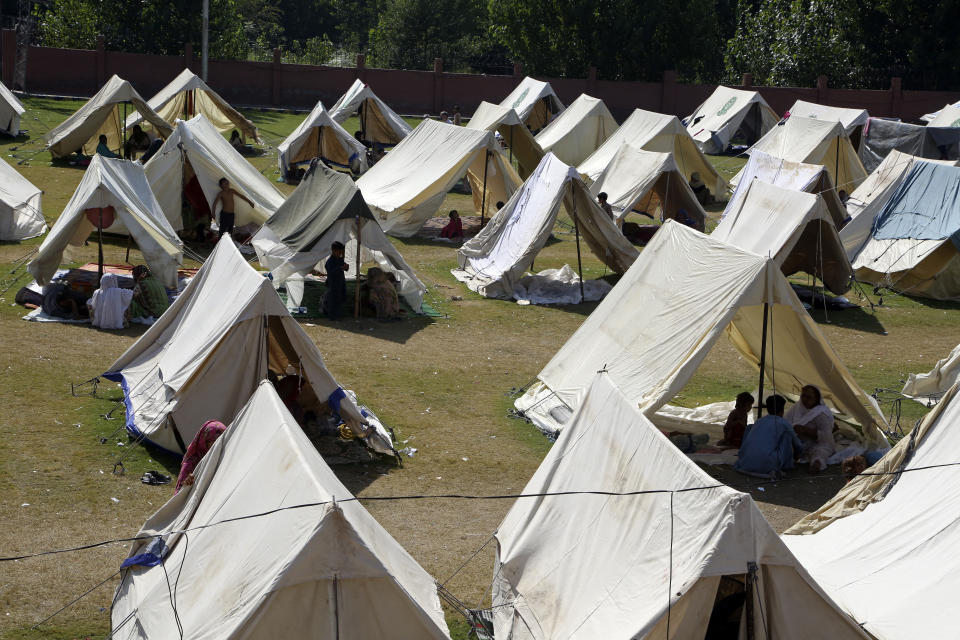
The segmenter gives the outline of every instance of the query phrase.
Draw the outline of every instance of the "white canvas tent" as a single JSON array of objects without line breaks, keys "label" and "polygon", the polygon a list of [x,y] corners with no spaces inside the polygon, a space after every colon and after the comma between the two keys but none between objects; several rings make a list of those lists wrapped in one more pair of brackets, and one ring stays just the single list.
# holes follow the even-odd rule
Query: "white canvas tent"
[{"label": "white canvas tent", "polygon": [[42,191],[35,186],[6,161],[0,158],[0,241],[17,241],[42,235],[47,229],[41,206]]},{"label": "white canvas tent", "polygon": [[[148,105],[168,123],[172,123],[178,120],[188,120],[201,114],[222,134],[227,134],[234,130],[238,131],[242,139],[259,140],[258,131],[255,125],[232,107],[229,103],[214,91],[198,76],[188,69],[184,69],[179,75],[148,101]],[[125,122],[128,129],[138,124],[144,126],[143,116],[138,113],[132,113]]]},{"label": "white canvas tent", "polygon": [[377,215],[384,231],[397,237],[409,237],[416,233],[438,209],[447,194],[464,175],[468,177],[476,210],[489,218],[496,212],[496,201],[506,202],[521,184],[519,177],[498,148],[494,133],[447,124],[431,120],[423,120],[413,132],[356,182],[365,200]]},{"label": "white canvas tent", "polygon": [[744,137],[746,144],[751,145],[764,136],[780,119],[758,92],[735,89],[719,86],[698,109],[684,120],[687,130],[704,153],[718,154],[724,152],[739,133]]},{"label": "white canvas tent", "polygon": [[304,380],[304,394],[308,387],[318,400],[335,404],[340,397],[340,414],[348,424],[360,425],[365,422],[355,404],[344,393],[325,366],[317,346],[290,315],[268,279],[253,269],[242,257],[231,239],[224,237],[187,287],[168,309],[103,375],[122,384],[126,407],[126,430],[172,452],[183,453],[206,420],[230,423],[269,371],[283,375],[291,365]]},{"label": "white canvas tent", "polygon": [[501,140],[508,148],[510,161],[516,156],[519,174],[524,180],[532,173],[542,159],[544,154],[542,149],[535,139],[533,135],[513,109],[483,101],[466,124],[466,128],[489,131],[494,131],[500,134]]},{"label": "white canvas tent", "polygon": [[361,172],[367,169],[366,147],[352,136],[339,124],[332,119],[322,103],[318,102],[314,108],[294,131],[278,146],[278,164],[281,176],[287,176],[293,165],[310,161],[316,157],[325,162],[349,168],[352,156],[358,156]]},{"label": "white canvas tent", "polygon": [[939,360],[928,373],[910,374],[902,390],[902,394],[917,401],[932,404],[938,402],[943,395],[960,380],[960,345],[957,345],[947,357]]},{"label": "white canvas tent", "polygon": [[[313,638],[327,640],[420,639],[449,637],[434,581],[346,489],[315,449],[269,382],[262,382],[194,472],[195,484],[183,488],[146,521],[132,546],[111,611],[112,637],[125,640],[152,640],[179,637],[218,640],[238,639]],[[176,608],[172,607],[168,578],[176,584]]]},{"label": "white canvas tent", "polygon": [[176,128],[160,149],[145,165],[147,177],[167,218],[175,229],[183,229],[182,204],[185,189],[194,176],[197,180],[208,209],[203,215],[208,213],[217,214],[212,208],[219,190],[218,181],[225,176],[234,189],[250,198],[256,206],[252,208],[240,198],[235,198],[236,227],[250,224],[261,225],[283,202],[283,195],[223,137],[202,114],[188,121],[177,121]]},{"label": "white canvas tent", "polygon": [[866,123],[870,114],[864,109],[834,107],[801,100],[797,100],[789,109],[790,117],[799,117],[838,122],[842,124],[846,132],[854,142],[859,140],[858,132]]},{"label": "white canvas tent", "polygon": [[623,236],[610,218],[599,206],[587,190],[576,170],[548,152],[535,171],[481,232],[465,243],[458,251],[459,268],[452,273],[470,288],[488,297],[513,298],[518,283],[531,266],[553,230],[561,204],[576,222],[579,233],[596,256],[616,272],[623,273],[637,257],[638,252]]},{"label": "white canvas tent", "polygon": [[14,137],[19,135],[21,128],[21,116],[26,112],[25,108],[16,96],[2,83],[0,83],[0,131]]},{"label": "white canvas tent", "polygon": [[711,234],[713,238],[759,255],[770,255],[786,276],[803,271],[819,278],[829,290],[838,295],[845,293],[851,286],[853,272],[842,245],[832,216],[822,196],[773,185],[755,178],[743,190],[742,195],[725,212],[723,219]]},{"label": "white canvas tent", "polygon": [[39,284],[45,285],[50,282],[71,247],[81,247],[102,220],[104,232],[129,234],[140,250],[149,269],[168,289],[176,289],[178,283],[177,270],[182,261],[184,245],[166,220],[148,183],[142,165],[131,161],[94,156],[80,183],[27,268]]},{"label": "white canvas tent", "polygon": [[550,123],[555,116],[564,110],[564,106],[557,96],[550,84],[527,76],[518,85],[499,105],[516,111],[521,120],[532,132],[537,132]]},{"label": "white canvas tent", "polygon": [[727,184],[710,162],[706,159],[689,133],[676,116],[635,109],[625,122],[588,158],[578,166],[578,171],[590,181],[595,181],[609,165],[621,147],[628,144],[636,149],[655,152],[672,153],[678,168],[689,182],[695,172],[715,198],[721,201],[726,198]]},{"label": "white canvas tent", "polygon": [[765,364],[766,390],[797,398],[802,385],[815,384],[822,390],[824,401],[849,422],[859,424],[867,442],[880,442],[884,439],[876,425],[886,424],[875,401],[858,386],[802,305],[774,260],[739,249],[672,221],[666,221],[621,280],[537,376],[538,380],[514,405],[545,432],[560,431],[574,409],[580,406],[595,371],[607,369],[614,383],[655,423],[654,413],[684,388],[721,334],[726,334],[746,362],[758,367],[760,361],[764,312],[768,310],[768,337]]},{"label": "white canvas tent", "polygon": [[949,127],[951,128],[960,127],[960,106],[954,105],[947,105],[942,109],[928,122],[927,126],[932,127]]},{"label": "white canvas tent", "polygon": [[366,141],[386,145],[395,145],[402,141],[412,130],[409,124],[376,96],[370,86],[357,79],[347,91],[334,105],[330,110],[330,115],[334,121],[341,125],[356,112],[360,121],[361,138]]},{"label": "white canvas tent", "polygon": [[420,311],[426,288],[385,235],[350,177],[318,163],[309,170],[297,188],[257,233],[252,242],[262,266],[271,271],[275,285],[285,284],[294,306],[300,306],[303,288],[302,277],[314,270],[321,271],[334,241],[345,244],[345,258],[349,269],[346,274],[348,279],[355,279],[357,272],[357,244],[359,223],[360,263],[376,262],[377,266],[396,277],[399,284],[399,294],[416,313]]},{"label": "white canvas tent", "polygon": [[878,640],[906,640],[916,638],[949,638],[957,633],[953,612],[960,587],[960,560],[955,552],[958,541],[957,526],[960,521],[960,484],[956,463],[960,439],[960,391],[955,385],[913,431],[873,466],[842,488],[828,503],[790,528],[782,539],[833,600]]},{"label": "white canvas tent", "polygon": [[585,160],[605,142],[618,128],[617,123],[601,99],[582,94],[537,134],[536,140],[544,152],[552,152],[563,162],[575,166]]},{"label": "white canvas tent", "polygon": [[662,220],[673,219],[684,221],[678,213],[682,210],[695,224],[696,228],[702,231],[705,226],[706,215],[685,177],[680,172],[672,153],[661,153],[639,150],[628,144],[623,144],[606,168],[590,186],[590,193],[595,196],[605,191],[615,216],[622,220],[632,211],[645,212]]},{"label": "white canvas tent", "polygon": [[[720,484],[679,451],[612,382],[611,376],[591,371],[592,382],[579,409],[522,492],[540,497],[518,498],[495,533],[498,545],[492,593],[495,637],[515,640],[580,639],[632,640],[637,639],[749,637],[805,640],[809,638],[869,638],[817,585],[766,521],[749,495]],[[729,610],[710,621],[716,603],[735,592],[751,604]]]},{"label": "white canvas tent", "polygon": [[98,142],[99,135],[106,135],[108,148],[116,152],[122,152],[125,131],[124,122],[129,113],[136,109],[161,137],[166,138],[172,131],[170,124],[151,108],[126,80],[114,75],[91,99],[59,125],[45,135],[46,145],[54,158],[66,157],[79,150],[86,155],[94,155]]},{"label": "white canvas tent", "polygon": [[[822,120],[791,116],[788,120],[772,129],[759,141],[748,150],[748,154],[760,151],[776,157],[791,161],[822,165],[828,172],[836,188],[850,193],[866,178],[867,174],[843,126],[837,121]],[[731,181],[735,184],[739,181],[740,173]]]}]

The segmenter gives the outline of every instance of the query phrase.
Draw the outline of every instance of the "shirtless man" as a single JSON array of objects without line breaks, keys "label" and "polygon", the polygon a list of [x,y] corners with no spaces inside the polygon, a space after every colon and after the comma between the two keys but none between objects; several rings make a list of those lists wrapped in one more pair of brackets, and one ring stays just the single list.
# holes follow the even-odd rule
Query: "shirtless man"
[{"label": "shirtless man", "polygon": [[231,234],[233,230],[235,221],[235,205],[234,196],[238,197],[247,202],[252,209],[255,206],[253,202],[245,196],[237,191],[231,188],[228,179],[223,176],[218,183],[221,190],[217,195],[213,204],[213,210],[215,211],[218,202],[222,202],[222,208],[219,223],[219,233],[218,240],[225,234]]}]

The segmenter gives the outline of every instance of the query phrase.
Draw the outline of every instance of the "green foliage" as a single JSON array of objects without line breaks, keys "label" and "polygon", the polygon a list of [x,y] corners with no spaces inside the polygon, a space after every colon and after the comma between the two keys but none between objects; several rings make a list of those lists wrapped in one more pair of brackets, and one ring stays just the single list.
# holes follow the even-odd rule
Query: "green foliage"
[{"label": "green foliage", "polygon": [[37,6],[34,10],[41,41],[49,46],[78,49],[91,49],[95,47],[97,37],[100,32],[98,12],[85,0],[53,0],[49,9],[44,11]]}]

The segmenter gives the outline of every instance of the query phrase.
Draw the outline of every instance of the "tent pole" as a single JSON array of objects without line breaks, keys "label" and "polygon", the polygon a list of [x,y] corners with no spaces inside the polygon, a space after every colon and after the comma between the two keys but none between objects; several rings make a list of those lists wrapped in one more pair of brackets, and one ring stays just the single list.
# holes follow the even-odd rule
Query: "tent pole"
[{"label": "tent pole", "polygon": [[487,190],[487,177],[490,152],[488,148],[485,152],[485,163],[483,177],[483,181],[481,205],[481,214],[480,229],[482,230],[485,224],[485,202]]},{"label": "tent pole", "polygon": [[132,237],[129,233],[129,230],[128,232],[128,240],[126,248],[125,263],[125,264],[129,264],[129,258],[131,245],[132,241]]},{"label": "tent pole", "polygon": [[334,639],[339,640],[340,636],[339,632],[340,628],[339,619],[339,592],[338,577],[336,573],[334,573],[333,580],[333,591],[334,617]]},{"label": "tent pole", "polygon": [[97,283],[98,285],[104,274],[104,260],[103,253],[102,234],[103,218],[102,214],[103,208],[99,206],[98,211],[98,223],[97,227],[98,233],[98,278]]},{"label": "tent pole", "polygon": [[757,565],[750,561],[747,565],[747,571],[745,577],[745,607],[746,623],[745,628],[747,640],[754,640],[755,636],[754,619],[754,604],[753,599],[754,585],[756,578]]},{"label": "tent pole", "polygon": [[356,255],[355,278],[356,285],[355,288],[355,305],[354,314],[355,320],[359,320],[360,304],[360,271],[361,249],[361,217],[357,214],[356,223],[356,240],[357,246]]},{"label": "tent pole", "polygon": [[581,303],[585,302],[584,286],[581,255],[580,239],[577,212],[576,200],[573,181],[571,180],[570,184],[571,186],[572,214],[575,232],[578,267],[578,271],[580,282]]},{"label": "tent pole", "polygon": [[514,128],[512,125],[510,128],[509,152],[509,160],[512,164],[512,152],[513,142]]},{"label": "tent pole", "polygon": [[[123,119],[121,125],[122,146],[121,147],[124,158],[128,155],[126,141],[126,130],[127,104],[126,100],[123,104]],[[128,157],[125,159],[129,159]]]},{"label": "tent pole", "polygon": [[756,420],[759,420],[762,414],[766,355],[767,333],[769,309],[769,303],[765,302],[763,308],[762,332],[760,361],[759,366],[759,378],[758,395],[756,411]]}]

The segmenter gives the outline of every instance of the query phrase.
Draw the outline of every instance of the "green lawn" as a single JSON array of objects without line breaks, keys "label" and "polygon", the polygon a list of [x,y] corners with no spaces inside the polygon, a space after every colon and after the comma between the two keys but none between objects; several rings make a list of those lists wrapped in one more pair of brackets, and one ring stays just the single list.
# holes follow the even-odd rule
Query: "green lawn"
[{"label": "green lawn", "polygon": [[[452,246],[416,239],[392,240],[429,288],[427,300],[446,317],[385,324],[365,320],[333,324],[320,319],[305,326],[339,383],[356,391],[418,453],[398,468],[392,462],[336,469],[346,484],[360,496],[450,492],[501,494],[521,490],[550,446],[531,425],[507,417],[510,390],[531,380],[596,305],[586,304],[560,308],[525,306],[478,297],[453,279],[448,270],[457,264]],[[21,320],[25,309],[13,304],[13,295],[28,278],[13,263],[41,242],[37,240],[0,246],[0,328],[4,337],[0,368],[6,375],[0,396],[0,519],[0,557],[130,536],[170,496],[171,488],[142,485],[138,477],[149,468],[174,473],[178,461],[130,443],[121,431],[122,409],[117,410],[118,387],[105,381],[94,396],[71,393],[71,383],[87,381],[102,372],[143,332],[141,327],[106,333],[83,326],[31,324]],[[95,550],[0,564],[0,638],[80,638],[106,635],[114,581],[110,581],[36,631],[28,628],[116,571],[127,550],[126,544],[112,544]],[[927,370],[960,341],[957,307],[885,295],[882,307],[814,315],[828,339],[864,389],[899,388],[907,373]],[[490,537],[510,505],[508,501],[435,501],[369,503],[368,510],[438,580],[445,581]],[[49,154],[40,150],[39,136],[79,106],[81,102],[27,99],[30,139],[0,143],[5,160],[30,162],[16,167],[45,191],[43,206],[48,222],[54,221],[82,177],[80,169],[50,166]],[[680,395],[683,404],[725,400],[755,384],[755,373],[723,339]],[[765,513],[780,530],[820,503],[836,486],[825,484],[800,496],[773,486],[755,495]],[[250,160],[271,181],[278,179],[273,148],[298,124],[303,115],[249,111],[265,138],[264,154]],[[492,549],[490,545],[446,585],[471,606],[481,601],[492,577]],[[560,232],[536,260],[537,270],[577,263],[573,235]],[[907,428],[925,411],[919,404],[904,401],[902,422]],[[588,251],[583,257],[586,277],[599,277],[607,271]],[[712,159],[727,177],[738,171],[743,159],[723,157]],[[469,198],[450,195],[440,211],[470,209]],[[122,261],[125,243],[107,242],[106,260]],[[95,259],[95,245],[77,251],[76,263]],[[466,627],[450,614],[456,637],[466,637]],[[125,475],[111,473],[118,458],[124,459]],[[287,194],[293,188],[276,183]]]}]

